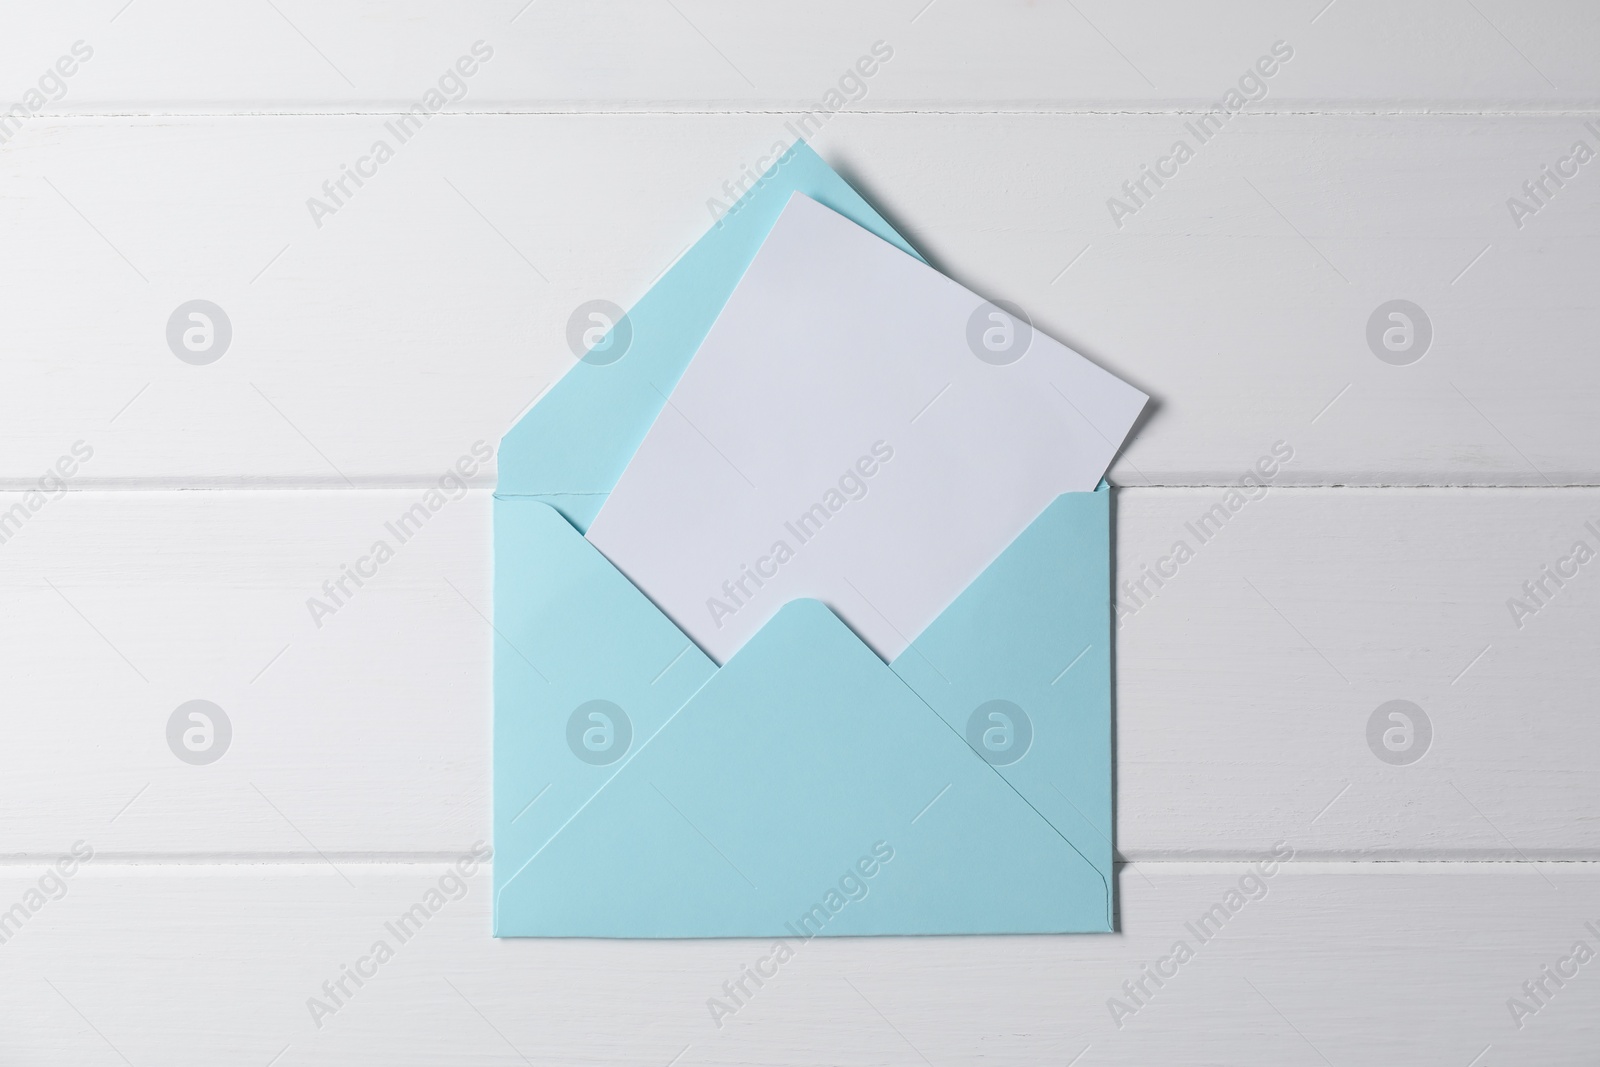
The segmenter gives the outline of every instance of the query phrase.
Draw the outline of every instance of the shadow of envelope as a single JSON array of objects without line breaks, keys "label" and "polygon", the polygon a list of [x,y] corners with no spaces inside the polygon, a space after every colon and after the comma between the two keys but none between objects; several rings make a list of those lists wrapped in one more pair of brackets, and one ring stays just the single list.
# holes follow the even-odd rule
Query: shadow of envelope
[{"label": "shadow of envelope", "polygon": [[792,192],[800,191],[911,253],[902,238],[804,144],[795,145],[627,314],[632,341],[615,363],[578,363],[502,440],[494,515],[494,933],[498,936],[649,938],[1096,932],[1112,930],[1110,508],[1109,489],[1060,495],[892,664],[885,665],[822,603],[793,600],[720,669],[582,536]]}]

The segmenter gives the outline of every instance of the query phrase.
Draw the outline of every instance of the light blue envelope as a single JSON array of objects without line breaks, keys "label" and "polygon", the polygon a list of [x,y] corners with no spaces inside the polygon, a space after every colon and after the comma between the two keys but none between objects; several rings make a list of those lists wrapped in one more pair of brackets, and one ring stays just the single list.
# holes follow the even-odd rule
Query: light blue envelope
[{"label": "light blue envelope", "polygon": [[620,360],[575,365],[502,440],[494,512],[494,933],[498,936],[647,938],[1094,932],[1112,930],[1110,505],[1108,489],[1061,495],[898,659],[886,666],[821,602],[800,599],[787,605],[720,669],[582,537],[791,194],[798,190],[911,253],[901,237],[809,148],[799,143],[654,285],[603,344],[627,345]]}]

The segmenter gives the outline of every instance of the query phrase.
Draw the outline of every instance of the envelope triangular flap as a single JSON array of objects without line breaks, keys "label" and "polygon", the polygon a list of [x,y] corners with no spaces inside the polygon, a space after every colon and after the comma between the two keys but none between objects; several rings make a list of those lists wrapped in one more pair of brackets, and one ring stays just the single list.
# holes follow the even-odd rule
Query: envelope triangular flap
[{"label": "envelope triangular flap", "polygon": [[1048,932],[1101,929],[1101,876],[822,604],[803,599],[788,604],[670,720],[499,893],[497,912],[522,917],[513,933],[549,936],[666,937]]},{"label": "envelope triangular flap", "polygon": [[[1110,708],[1112,672],[1110,640],[1110,491],[1104,481],[1096,492],[1061,494],[890,666],[949,725],[992,759],[996,770],[1057,828],[1100,873],[1105,883],[1105,926],[1110,930],[1113,876]],[[984,743],[989,739],[1020,748],[990,752]]]},{"label": "envelope triangular flap", "polygon": [[804,142],[796,142],[759,181],[626,312],[632,341],[620,360],[605,365],[577,362],[502,440],[498,457],[497,496],[537,496],[558,507],[581,532],[586,530],[642,440],[792,193],[799,191],[913,255],[917,253]]},{"label": "envelope triangular flap", "polygon": [[[715,665],[552,507],[534,499],[497,500],[494,517],[496,546],[516,546],[516,550],[497,553],[497,582],[517,596],[497,597],[495,793],[496,880],[499,885],[516,866],[505,861],[541,847],[619,769],[621,756],[653,735],[716,670]],[[592,752],[584,746],[586,733],[596,727],[610,732]],[[604,718],[592,719],[578,709],[593,706]]]}]

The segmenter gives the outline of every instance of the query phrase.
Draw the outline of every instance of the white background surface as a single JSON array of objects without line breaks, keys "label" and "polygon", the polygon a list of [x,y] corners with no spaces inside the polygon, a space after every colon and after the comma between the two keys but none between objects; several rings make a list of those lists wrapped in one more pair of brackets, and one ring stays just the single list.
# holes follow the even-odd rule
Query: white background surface
[{"label": "white background surface", "polygon": [[[96,50],[59,99],[1,147],[0,512],[81,438],[95,457],[0,549],[6,743],[0,747],[0,909],[22,899],[48,862],[82,838],[97,856],[0,949],[4,1063],[1121,1064],[1590,1063],[1596,1055],[1600,962],[1589,963],[1518,1029],[1505,1003],[1600,921],[1596,562],[1518,629],[1505,603],[1600,518],[1595,340],[1600,161],[1590,163],[1519,229],[1505,203],[1600,118],[1600,11],[1578,2],[1000,3],[744,5],[658,0],[613,4],[110,3],[7,6],[0,55],[7,105],[80,38]],[[318,1029],[305,1004],[489,828],[489,468],[318,629],[304,605],[478,439],[492,442],[572,359],[563,336],[572,309],[595,297],[630,304],[710,221],[706,205],[879,39],[896,55],[813,141],[937,265],[981,293],[1023,304],[1039,326],[1153,395],[1159,405],[1115,468],[1119,572],[1135,578],[1277,440],[1296,450],[1271,494],[1248,505],[1119,631],[1117,652],[1118,936],[813,942],[721,1030],[705,1003],[761,951],[754,943],[493,942],[483,874]],[[496,49],[469,89],[318,229],[305,203],[479,38]],[[1119,229],[1105,203],[1278,39],[1296,54],[1254,102]],[[1298,856],[1120,1030],[1105,1005],[1279,840]],[[235,737],[219,763],[189,767],[166,749],[167,716],[195,697],[226,708]],[[235,339],[212,366],[182,364],[164,343],[168,315],[197,296],[226,309]],[[1366,347],[1367,316],[1396,297],[1424,307],[1436,337],[1419,363],[1391,367]],[[1388,699],[1416,701],[1435,729],[1421,762],[1390,767],[1367,748],[1367,717]]]}]

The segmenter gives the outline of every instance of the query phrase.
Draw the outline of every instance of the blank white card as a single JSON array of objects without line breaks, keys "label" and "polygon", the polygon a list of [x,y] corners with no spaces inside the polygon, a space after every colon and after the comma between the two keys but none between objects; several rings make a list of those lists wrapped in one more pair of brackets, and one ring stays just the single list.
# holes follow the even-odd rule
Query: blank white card
[{"label": "blank white card", "polygon": [[785,602],[805,596],[822,600],[886,661],[891,661],[1062,492],[1093,491],[1147,400],[1142,393],[859,226],[800,194],[794,194],[588,532],[587,538],[714,660],[725,663]]}]

